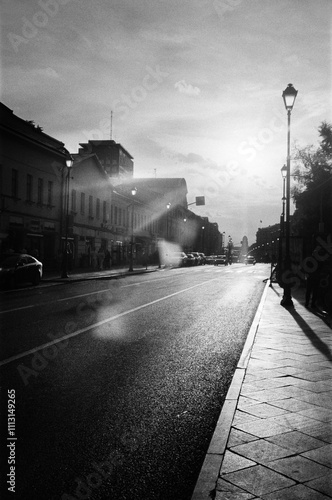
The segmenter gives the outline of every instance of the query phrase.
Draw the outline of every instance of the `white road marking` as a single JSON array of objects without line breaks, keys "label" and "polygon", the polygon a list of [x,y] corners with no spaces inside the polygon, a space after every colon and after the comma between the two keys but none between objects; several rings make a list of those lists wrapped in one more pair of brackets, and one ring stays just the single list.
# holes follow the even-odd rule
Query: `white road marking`
[{"label": "white road marking", "polygon": [[148,303],[142,305],[110,317],[81,329],[71,333],[58,338],[54,340],[41,345],[17,355],[11,357],[4,360],[0,361],[0,366],[3,366],[17,360],[56,344],[62,341],[79,335],[88,331],[125,316],[150,306],[168,299],[198,287],[217,280],[217,278],[214,278],[203,282],[165,296]]},{"label": "white road marking", "polygon": [[31,305],[27,306],[24,306],[13,309],[2,311],[0,311],[0,314],[3,314],[9,312],[13,312],[26,309],[35,307],[35,305]]},{"label": "white road marking", "polygon": [[[75,299],[93,295],[101,293],[108,292],[112,289],[108,288],[104,289],[93,292],[90,292],[86,293],[53,300],[51,302],[64,302]],[[35,304],[27,306],[23,306],[18,308],[13,309],[9,309],[2,311],[0,311],[0,314],[4,314],[35,307],[40,307],[41,305],[45,305],[49,303],[49,302],[45,302],[41,304]],[[121,288],[123,288],[131,286],[135,286],[156,281],[166,279],[164,278],[155,278],[157,279],[148,280],[143,282],[128,284],[130,285],[121,285]]]}]

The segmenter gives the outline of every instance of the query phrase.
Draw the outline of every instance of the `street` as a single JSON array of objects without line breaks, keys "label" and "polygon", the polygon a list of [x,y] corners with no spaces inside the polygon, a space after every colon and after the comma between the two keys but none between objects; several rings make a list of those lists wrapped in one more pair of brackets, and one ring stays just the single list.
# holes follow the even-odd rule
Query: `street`
[{"label": "street", "polygon": [[[230,266],[201,266],[193,268],[162,269],[150,274],[128,276],[124,279],[96,280],[65,284],[53,283],[1,294],[1,414],[6,415],[7,391],[15,389],[16,455],[16,498],[74,499],[79,498],[129,500],[190,500],[193,489],[225,397],[264,288],[263,279],[270,277],[270,267],[264,263],[251,266],[234,264]],[[2,418],[2,440],[7,436],[7,422]],[[6,459],[2,471],[8,467]],[[2,483],[2,492],[8,487]]]}]

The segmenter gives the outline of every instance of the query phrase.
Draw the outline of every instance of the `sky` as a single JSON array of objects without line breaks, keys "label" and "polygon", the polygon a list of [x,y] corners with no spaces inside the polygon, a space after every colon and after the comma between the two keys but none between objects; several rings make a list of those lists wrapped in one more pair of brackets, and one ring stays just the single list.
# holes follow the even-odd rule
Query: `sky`
[{"label": "sky", "polygon": [[332,0],[1,0],[1,101],[23,119],[35,121],[49,135],[63,142],[70,152],[76,153],[80,143],[90,140],[116,139],[134,158],[134,177],[185,177],[188,189],[188,203],[194,203],[196,196],[205,196],[205,206],[189,206],[192,211],[219,224],[219,230],[231,236],[235,245],[246,235],[250,244],[255,243],[257,229],[279,222],[282,205],[282,180],[280,171],[287,156],[287,116],[282,97],[283,91],[291,82],[298,91],[291,118],[291,145],[301,147],[311,144],[318,145],[318,128],[322,121],[331,122],[331,32]]}]

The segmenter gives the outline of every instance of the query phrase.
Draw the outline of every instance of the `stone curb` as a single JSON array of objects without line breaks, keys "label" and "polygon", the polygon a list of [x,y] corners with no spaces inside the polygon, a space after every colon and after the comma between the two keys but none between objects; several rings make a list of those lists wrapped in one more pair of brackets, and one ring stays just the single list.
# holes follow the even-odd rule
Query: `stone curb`
[{"label": "stone curb", "polygon": [[135,270],[131,272],[127,271],[121,271],[103,275],[88,275],[83,276],[79,275],[76,278],[74,274],[67,278],[56,277],[50,278],[43,278],[40,283],[65,283],[78,282],[92,280],[104,280],[115,279],[121,277],[129,276],[148,273],[154,272],[159,269],[143,269],[141,270]]},{"label": "stone curb", "polygon": [[215,490],[225,451],[239,396],[252,349],[262,313],[269,285],[269,281],[267,281],[257,310],[251,326],[238,363],[230,386],[228,391],[213,435],[202,466],[191,500],[210,500],[214,498]]}]

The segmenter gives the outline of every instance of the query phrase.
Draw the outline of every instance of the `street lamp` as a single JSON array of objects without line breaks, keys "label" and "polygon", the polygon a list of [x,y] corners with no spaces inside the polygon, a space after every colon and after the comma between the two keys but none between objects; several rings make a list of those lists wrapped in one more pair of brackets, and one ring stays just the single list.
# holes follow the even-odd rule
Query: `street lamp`
[{"label": "street lamp", "polygon": [[282,213],[280,217],[279,243],[278,256],[278,258],[277,277],[279,283],[282,275],[282,249],[284,233],[285,215],[285,203],[286,199],[285,194],[285,185],[287,174],[287,167],[285,164],[281,169],[281,173],[283,181],[283,186],[282,209]]},{"label": "street lamp", "polygon": [[202,226],[202,253],[204,253],[204,234],[205,226]]},{"label": "street lamp", "polygon": [[[131,246],[130,259],[129,272],[133,272],[133,255],[134,235],[134,201],[133,199],[132,206],[132,215],[131,238]],[[135,186],[133,189],[132,187],[131,193],[133,197],[135,196],[137,192],[137,188]]]},{"label": "street lamp", "polygon": [[70,174],[70,170],[73,165],[73,158],[69,154],[66,159],[67,175],[65,181],[65,204],[64,209],[65,207],[65,243],[64,247],[63,256],[62,269],[61,278],[68,278],[68,243],[69,209],[69,194]]},{"label": "street lamp", "polygon": [[282,207],[282,216],[281,232],[282,236],[284,233],[284,229],[285,211],[285,204],[286,200],[285,191],[285,186],[287,174],[287,167],[288,166],[284,165],[281,170],[281,172],[283,180],[283,188]]},{"label": "street lamp", "polygon": [[167,226],[166,231],[167,239],[168,241],[169,233],[169,211],[171,207],[171,203],[169,202],[168,201],[166,208],[167,206],[167,215],[166,224]]},{"label": "street lamp", "polygon": [[[286,235],[286,242],[284,266],[284,276],[288,275],[290,274],[291,270],[290,245],[290,128],[291,112],[293,108],[298,91],[294,88],[292,84],[289,84],[282,94],[288,118],[287,141],[287,151],[286,182]],[[293,303],[291,293],[291,287],[289,283],[284,280],[283,285],[284,293],[280,304],[285,307],[293,307]],[[289,276],[288,277],[287,281],[289,281]]]}]

